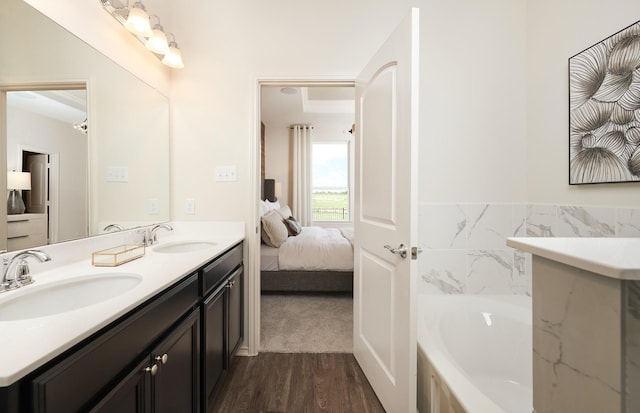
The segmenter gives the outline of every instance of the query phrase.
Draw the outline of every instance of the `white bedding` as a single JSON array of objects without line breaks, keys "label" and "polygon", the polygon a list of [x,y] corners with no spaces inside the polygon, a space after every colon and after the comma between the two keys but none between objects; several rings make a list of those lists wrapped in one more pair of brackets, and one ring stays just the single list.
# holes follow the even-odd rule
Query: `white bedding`
[{"label": "white bedding", "polygon": [[278,248],[271,247],[265,244],[260,244],[261,252],[260,267],[262,271],[279,271],[278,256]]},{"label": "white bedding", "polygon": [[336,271],[353,271],[353,248],[350,240],[343,235],[340,229],[319,227],[303,227],[300,235],[289,237],[278,250],[278,266],[280,270],[317,271],[321,270]]}]

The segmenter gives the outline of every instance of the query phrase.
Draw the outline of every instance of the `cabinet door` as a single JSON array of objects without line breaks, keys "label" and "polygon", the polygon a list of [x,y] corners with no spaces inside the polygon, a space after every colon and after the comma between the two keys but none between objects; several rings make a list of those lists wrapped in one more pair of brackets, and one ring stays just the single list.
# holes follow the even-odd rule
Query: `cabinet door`
[{"label": "cabinet door", "polygon": [[229,278],[228,289],[228,316],[227,347],[228,351],[227,358],[227,368],[230,366],[241,343],[243,338],[243,268],[242,266]]},{"label": "cabinet door", "polygon": [[150,398],[151,370],[148,359],[146,359],[137,366],[110,392],[89,412],[92,413],[110,413],[114,412],[125,413],[146,413],[150,412]]},{"label": "cabinet door", "polygon": [[151,354],[151,363],[158,365],[158,371],[152,378],[153,411],[158,412],[174,413],[179,412],[199,412],[199,397],[200,327],[199,309],[195,309],[182,323],[172,330],[170,334]]},{"label": "cabinet door", "polygon": [[225,346],[225,337],[224,333],[225,325],[225,310],[224,306],[225,302],[224,298],[226,291],[226,287],[222,287],[215,293],[210,296],[203,304],[203,336],[204,340],[203,351],[203,394],[205,406],[209,406],[215,396],[215,391],[225,371],[225,363],[226,359]]}]

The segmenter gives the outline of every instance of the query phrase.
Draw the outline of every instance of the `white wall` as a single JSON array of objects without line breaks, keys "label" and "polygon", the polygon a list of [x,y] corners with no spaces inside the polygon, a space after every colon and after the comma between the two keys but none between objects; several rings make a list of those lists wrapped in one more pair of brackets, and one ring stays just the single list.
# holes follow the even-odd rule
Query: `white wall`
[{"label": "white wall", "polygon": [[640,206],[640,187],[638,183],[568,186],[568,58],[637,21],[640,15],[640,3],[636,0],[567,0],[559,2],[552,0],[533,0],[528,2],[527,15],[527,138],[527,177],[528,201],[535,203],[542,203],[617,206]]},{"label": "white wall", "polygon": [[421,110],[420,185],[422,202],[516,202],[526,199],[525,177],[526,121],[526,85],[525,0],[491,0],[482,2],[458,0],[429,2],[421,8],[421,74]]}]

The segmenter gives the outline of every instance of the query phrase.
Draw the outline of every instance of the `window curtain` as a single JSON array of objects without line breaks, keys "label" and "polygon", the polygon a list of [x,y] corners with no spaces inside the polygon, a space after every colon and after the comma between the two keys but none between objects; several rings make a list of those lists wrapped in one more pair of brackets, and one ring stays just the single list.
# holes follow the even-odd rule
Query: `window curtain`
[{"label": "window curtain", "polygon": [[292,187],[293,191],[292,212],[297,221],[303,226],[311,226],[311,132],[313,128],[307,125],[292,125],[293,168]]}]

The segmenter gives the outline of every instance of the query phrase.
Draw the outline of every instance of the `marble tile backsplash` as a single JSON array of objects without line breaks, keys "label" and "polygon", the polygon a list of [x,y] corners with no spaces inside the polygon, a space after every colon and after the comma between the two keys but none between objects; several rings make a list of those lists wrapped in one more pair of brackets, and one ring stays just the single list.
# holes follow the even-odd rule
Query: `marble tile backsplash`
[{"label": "marble tile backsplash", "polygon": [[640,237],[640,209],[563,205],[533,204],[474,203],[470,204],[421,204],[419,215],[419,230],[420,244],[424,252],[420,261],[421,292],[434,291],[433,287],[448,294],[531,294],[531,255],[506,247],[506,238],[511,236],[530,237]]}]

